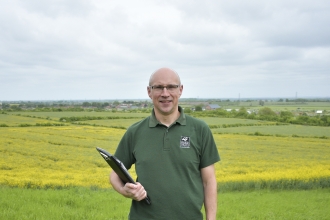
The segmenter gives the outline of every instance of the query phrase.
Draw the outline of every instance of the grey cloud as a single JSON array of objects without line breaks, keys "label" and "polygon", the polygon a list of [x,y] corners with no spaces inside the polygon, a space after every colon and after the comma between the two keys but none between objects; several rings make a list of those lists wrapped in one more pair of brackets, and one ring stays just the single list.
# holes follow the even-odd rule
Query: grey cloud
[{"label": "grey cloud", "polygon": [[[4,2],[0,3],[0,66],[0,93],[11,87],[28,88],[25,96],[37,97],[46,99],[48,93],[57,98],[74,97],[99,98],[117,95],[123,97],[139,98],[141,96],[146,97],[145,86],[152,71],[163,66],[169,66],[179,72],[185,85],[184,96],[204,97],[211,96],[236,96],[240,92],[252,96],[260,96],[268,86],[273,93],[292,94],[289,88],[276,91],[276,84],[282,88],[292,86],[292,90],[302,90],[307,92],[306,85],[310,82],[308,91],[312,94],[319,89],[323,95],[330,92],[325,85],[330,80],[328,76],[330,67],[329,30],[327,26],[329,19],[330,3],[323,0],[313,1],[275,1],[271,2],[234,0],[211,1],[190,1],[186,0],[161,2],[155,1],[80,1],[76,0],[39,2],[34,0]],[[18,93],[10,97],[18,99],[22,95]]]}]

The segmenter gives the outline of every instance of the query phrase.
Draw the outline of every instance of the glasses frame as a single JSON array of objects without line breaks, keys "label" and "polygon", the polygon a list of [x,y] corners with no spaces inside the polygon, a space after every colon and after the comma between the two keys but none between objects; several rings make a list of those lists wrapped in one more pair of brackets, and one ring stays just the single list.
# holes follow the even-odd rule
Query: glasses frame
[{"label": "glasses frame", "polygon": [[[170,92],[175,92],[175,89],[179,88],[182,85],[174,84],[170,84],[165,86],[161,85],[156,85],[150,86],[148,87],[156,92],[163,92],[165,87],[167,91]],[[168,87],[170,86],[171,88],[169,89]],[[159,90],[160,89],[162,90]]]}]

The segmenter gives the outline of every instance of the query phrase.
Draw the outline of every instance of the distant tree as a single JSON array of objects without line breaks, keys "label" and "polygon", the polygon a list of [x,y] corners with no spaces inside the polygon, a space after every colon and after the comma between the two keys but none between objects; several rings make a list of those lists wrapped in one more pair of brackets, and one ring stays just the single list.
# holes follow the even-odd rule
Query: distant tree
[{"label": "distant tree", "polygon": [[229,113],[225,110],[221,108],[219,108],[215,110],[215,114],[218,116],[226,117]]},{"label": "distant tree", "polygon": [[104,102],[102,105],[102,107],[106,107],[110,105],[108,102]]},{"label": "distant tree", "polygon": [[248,114],[246,108],[245,107],[241,107],[237,113],[236,112],[236,117],[244,117],[242,118],[247,117]]},{"label": "distant tree", "polygon": [[285,118],[289,118],[293,117],[293,113],[289,111],[281,111],[280,113],[280,117]]},{"label": "distant tree", "polygon": [[20,105],[15,105],[11,106],[11,109],[14,111],[18,111],[23,110],[18,106]]},{"label": "distant tree", "polygon": [[293,116],[294,116],[292,112],[288,111],[281,111],[280,114],[280,121],[285,122],[291,122],[293,120]]},{"label": "distant tree", "polygon": [[201,105],[197,105],[196,107],[195,105],[195,111],[202,111],[203,110]]},{"label": "distant tree", "polygon": [[265,108],[260,109],[258,113],[259,115],[264,116],[276,116],[276,113],[275,112],[270,109],[272,108],[267,107],[263,107]]},{"label": "distant tree", "polygon": [[90,107],[91,105],[91,103],[87,102],[83,102],[82,106],[85,107]]},{"label": "distant tree", "polygon": [[4,109],[10,108],[10,105],[6,103],[3,103],[2,106],[3,110]]},{"label": "distant tree", "polygon": [[98,102],[92,102],[92,106],[95,107],[100,108],[102,105],[102,103]]},{"label": "distant tree", "polygon": [[184,111],[186,113],[191,113],[193,111],[189,108],[185,108]]},{"label": "distant tree", "polygon": [[330,116],[322,115],[320,118],[320,120],[322,124],[322,125],[329,126],[330,126]]}]

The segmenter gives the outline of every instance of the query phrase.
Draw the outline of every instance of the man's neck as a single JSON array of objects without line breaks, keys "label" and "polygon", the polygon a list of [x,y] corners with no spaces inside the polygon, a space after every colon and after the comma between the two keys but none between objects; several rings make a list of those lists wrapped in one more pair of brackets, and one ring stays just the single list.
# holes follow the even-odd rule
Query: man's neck
[{"label": "man's neck", "polygon": [[168,127],[172,124],[180,117],[180,113],[178,109],[177,111],[173,112],[173,113],[168,115],[164,115],[160,114],[155,111],[155,115],[157,120],[164,125]]}]

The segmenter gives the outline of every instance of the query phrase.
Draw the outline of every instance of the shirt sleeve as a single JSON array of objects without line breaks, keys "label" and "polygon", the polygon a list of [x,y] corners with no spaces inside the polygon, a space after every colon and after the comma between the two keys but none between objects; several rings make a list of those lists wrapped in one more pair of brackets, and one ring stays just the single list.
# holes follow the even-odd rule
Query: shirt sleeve
[{"label": "shirt sleeve", "polygon": [[218,151],[213,135],[209,127],[205,124],[204,125],[201,133],[202,137],[201,136],[203,145],[202,148],[202,152],[200,164],[200,169],[204,168],[217,162],[220,161],[220,157]]},{"label": "shirt sleeve", "polygon": [[128,169],[132,168],[131,167],[135,162],[135,158],[133,154],[132,145],[132,136],[130,132],[130,129],[128,129],[122,138],[116,150],[115,155],[125,166]]}]

